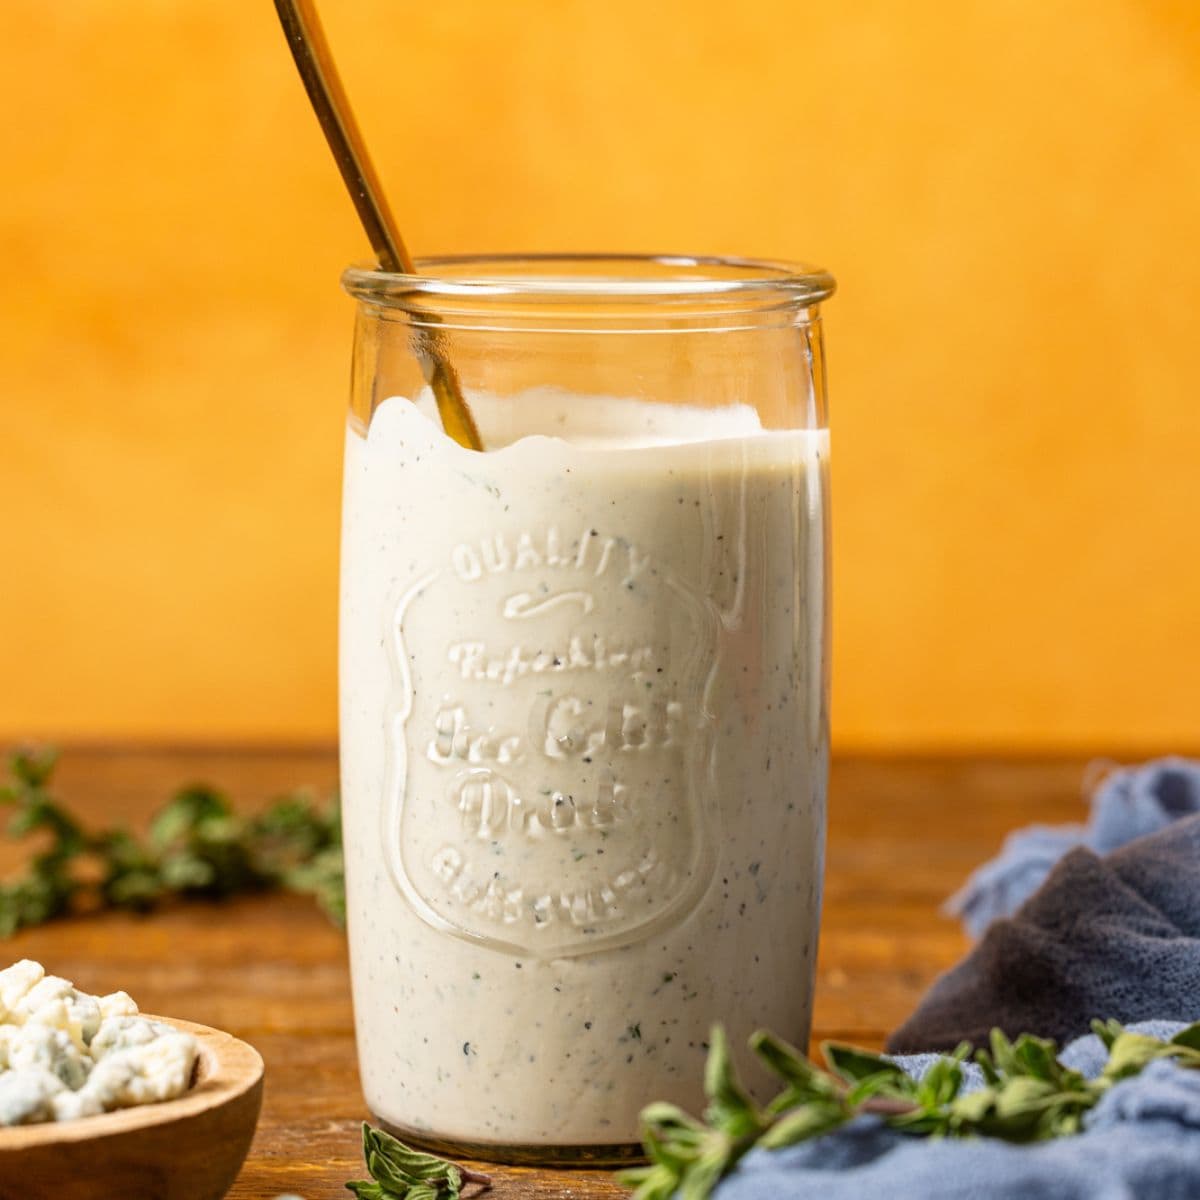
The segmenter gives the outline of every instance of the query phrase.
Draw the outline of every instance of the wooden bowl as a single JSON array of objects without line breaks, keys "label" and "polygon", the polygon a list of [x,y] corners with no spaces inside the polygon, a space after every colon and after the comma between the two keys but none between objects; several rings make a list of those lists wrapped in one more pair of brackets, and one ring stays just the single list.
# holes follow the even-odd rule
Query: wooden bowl
[{"label": "wooden bowl", "polygon": [[256,1127],[262,1097],[263,1061],[256,1050],[225,1032],[178,1020],[151,1016],[197,1037],[199,1052],[192,1088],[177,1099],[64,1122],[0,1128],[0,1200],[219,1200],[226,1195],[244,1161]]}]

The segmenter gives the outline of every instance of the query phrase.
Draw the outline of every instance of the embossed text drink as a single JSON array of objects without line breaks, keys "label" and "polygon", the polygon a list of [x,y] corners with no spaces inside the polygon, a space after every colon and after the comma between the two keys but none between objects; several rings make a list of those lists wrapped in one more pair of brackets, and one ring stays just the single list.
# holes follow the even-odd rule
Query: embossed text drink
[{"label": "embossed text drink", "polygon": [[[762,1025],[803,1046],[807,1038],[820,903],[827,762],[827,432],[818,305],[834,288],[828,274],[784,265],[727,260],[554,257],[430,261],[419,278],[351,269],[345,283],[359,303],[345,469],[341,628],[342,759],[350,941],[360,1068],[371,1112],[404,1136],[504,1159],[618,1159],[636,1139],[638,1109],[654,1098],[698,1107],[709,1027],[723,1021],[736,1044]],[[432,339],[458,373],[484,440],[483,454],[461,448],[441,431],[419,352]]]}]

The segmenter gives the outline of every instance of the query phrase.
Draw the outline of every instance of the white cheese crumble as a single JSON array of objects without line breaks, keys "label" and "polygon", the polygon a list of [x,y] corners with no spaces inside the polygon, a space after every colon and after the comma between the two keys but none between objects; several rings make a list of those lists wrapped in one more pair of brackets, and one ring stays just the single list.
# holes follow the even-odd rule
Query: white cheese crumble
[{"label": "white cheese crumble", "polygon": [[69,981],[46,973],[41,964],[23,959],[0,972],[0,1126],[68,1120],[118,1109],[177,1098],[189,1088],[199,1048],[194,1036],[139,1015],[134,1001],[124,991],[97,997],[77,990]]}]

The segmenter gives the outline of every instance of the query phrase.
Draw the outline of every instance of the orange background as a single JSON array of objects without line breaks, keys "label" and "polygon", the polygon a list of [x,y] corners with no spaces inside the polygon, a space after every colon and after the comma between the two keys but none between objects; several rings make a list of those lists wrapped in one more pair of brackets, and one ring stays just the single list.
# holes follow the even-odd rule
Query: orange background
[{"label": "orange background", "polygon": [[[792,0],[324,0],[325,23],[411,245],[419,252],[590,248],[744,253],[810,259],[833,269],[843,290],[827,309],[835,457],[835,736],[841,748],[1078,747],[1121,750],[1200,746],[1200,11],[1194,0],[853,0],[831,4]],[[365,247],[284,49],[270,0],[5,0],[0,90],[6,128],[0,195],[3,266],[0,436],[0,737],[290,740],[334,735],[339,461],[352,312],[336,276]]]}]

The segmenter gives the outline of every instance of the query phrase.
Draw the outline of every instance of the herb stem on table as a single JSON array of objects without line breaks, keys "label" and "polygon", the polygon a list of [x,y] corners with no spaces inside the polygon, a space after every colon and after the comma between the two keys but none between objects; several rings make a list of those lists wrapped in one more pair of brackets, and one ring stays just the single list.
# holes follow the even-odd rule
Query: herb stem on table
[{"label": "herb stem on table", "polygon": [[220,898],[243,893],[280,890],[311,894],[335,923],[344,924],[344,874],[339,810],[336,803],[320,804],[300,790],[278,798],[259,815],[241,816],[224,793],[203,784],[182,788],[156,813],[143,837],[121,827],[93,831],[50,790],[57,754],[51,750],[18,752],[10,758],[8,782],[0,787],[0,808],[12,811],[7,832],[16,839],[32,839],[35,847],[24,876],[0,885],[0,937],[74,913],[106,908],[148,910],[173,897]]}]

